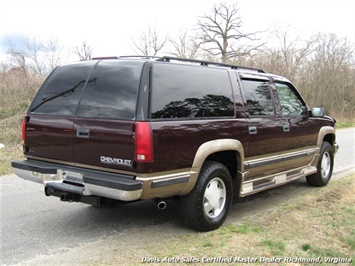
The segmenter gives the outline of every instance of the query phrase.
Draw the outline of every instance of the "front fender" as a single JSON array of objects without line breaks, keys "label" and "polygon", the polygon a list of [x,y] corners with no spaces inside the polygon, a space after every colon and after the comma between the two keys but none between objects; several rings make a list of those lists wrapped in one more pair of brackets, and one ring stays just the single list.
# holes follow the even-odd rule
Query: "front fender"
[{"label": "front fender", "polygon": [[331,135],[332,137],[332,141],[331,145],[334,145],[335,139],[335,128],[330,126],[323,126],[325,127],[321,127],[321,129],[319,131],[317,142],[317,147],[320,148],[324,140],[326,135]]}]

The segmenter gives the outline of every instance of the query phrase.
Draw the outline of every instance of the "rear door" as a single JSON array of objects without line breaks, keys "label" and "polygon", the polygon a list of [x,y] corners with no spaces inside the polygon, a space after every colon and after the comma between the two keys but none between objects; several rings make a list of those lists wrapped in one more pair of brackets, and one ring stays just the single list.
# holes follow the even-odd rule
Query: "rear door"
[{"label": "rear door", "polygon": [[134,143],[133,134],[138,94],[142,70],[144,62],[131,60],[107,60],[100,61],[91,75],[83,96],[80,102],[77,115],[74,122],[73,145],[74,143],[74,160],[77,165],[85,167],[96,168],[110,168],[113,170],[124,170],[128,171],[132,170],[132,165],[134,157]]},{"label": "rear door", "polygon": [[73,148],[72,144],[73,134],[73,122],[79,100],[90,73],[97,62],[92,61],[88,61],[61,66],[54,70],[44,83],[36,95],[28,111],[28,121],[26,125],[26,149],[25,154],[29,157],[35,157],[53,161],[73,163]]}]

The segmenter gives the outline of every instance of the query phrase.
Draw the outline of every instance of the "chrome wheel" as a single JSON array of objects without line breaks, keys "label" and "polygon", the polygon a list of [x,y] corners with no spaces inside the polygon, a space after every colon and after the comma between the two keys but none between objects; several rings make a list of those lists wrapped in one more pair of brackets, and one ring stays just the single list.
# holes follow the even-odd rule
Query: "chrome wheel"
[{"label": "chrome wheel", "polygon": [[207,184],[206,189],[204,194],[203,203],[204,211],[207,216],[211,218],[214,218],[221,214],[225,207],[227,191],[226,193],[226,187],[222,179],[218,177],[215,177]]},{"label": "chrome wheel", "polygon": [[331,157],[329,153],[328,152],[324,152],[321,163],[321,175],[323,179],[327,179],[329,178],[329,174],[331,170]]}]

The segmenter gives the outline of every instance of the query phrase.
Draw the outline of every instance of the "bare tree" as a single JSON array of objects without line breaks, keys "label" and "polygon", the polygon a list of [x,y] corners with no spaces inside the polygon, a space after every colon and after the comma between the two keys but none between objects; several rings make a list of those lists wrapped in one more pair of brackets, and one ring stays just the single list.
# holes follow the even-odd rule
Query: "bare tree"
[{"label": "bare tree", "polygon": [[19,68],[25,72],[31,71],[36,74],[41,75],[49,72],[52,70],[60,63],[62,51],[63,49],[59,41],[53,38],[49,38],[46,42],[42,42],[35,37],[30,38],[32,39],[24,39],[20,49],[10,42],[10,47],[7,54],[10,54],[13,67]]},{"label": "bare tree", "polygon": [[26,58],[24,54],[18,51],[14,48],[13,47],[9,49],[8,53],[10,56],[10,63],[11,67],[9,68],[21,70],[26,76],[28,71],[26,62]]},{"label": "bare tree", "polygon": [[46,71],[45,62],[43,59],[45,55],[44,54],[44,45],[35,37],[30,38],[32,39],[27,39],[26,42],[27,50],[26,48],[25,54],[28,58],[30,62],[30,68],[35,72],[40,75],[41,75]]},{"label": "bare tree", "polygon": [[87,60],[91,60],[92,58],[93,49],[89,46],[85,40],[80,47],[78,46],[76,46],[72,52],[73,53],[79,57],[79,60],[83,61]]},{"label": "bare tree", "polygon": [[353,45],[346,39],[337,37],[335,34],[318,34],[317,37],[316,47],[308,64],[307,71],[313,90],[309,93],[316,103],[325,107],[334,114],[341,116],[353,114],[355,113],[355,78],[354,59],[355,51]]},{"label": "bare tree", "polygon": [[171,44],[173,48],[171,52],[170,53],[175,56],[183,58],[195,59],[198,57],[198,53],[200,48],[200,43],[196,42],[192,37],[188,36],[188,29],[185,29],[180,32],[179,36],[177,36],[177,39],[170,39],[169,41]]},{"label": "bare tree", "polygon": [[63,47],[58,39],[52,36],[52,37],[45,41],[43,45],[43,49],[46,55],[46,64],[48,69],[46,70],[52,70],[58,66],[61,62],[62,59]]},{"label": "bare tree", "polygon": [[237,8],[237,4],[229,5],[223,3],[219,3],[214,6],[211,14],[200,17],[197,23],[200,31],[199,38],[204,46],[203,49],[214,56],[221,56],[222,62],[227,62],[228,59],[246,55],[250,55],[252,51],[256,50],[264,44],[254,45],[255,46],[249,45],[250,41],[255,41],[257,32],[247,33],[243,33],[241,29],[242,27],[242,21],[239,15],[239,8]]},{"label": "bare tree", "polygon": [[264,51],[270,55],[270,64],[273,64],[268,68],[273,68],[271,71],[285,76],[292,80],[298,78],[298,72],[302,69],[302,65],[303,65],[308,61],[307,57],[313,53],[317,37],[313,36],[306,40],[302,40],[299,36],[290,38],[289,33],[293,31],[288,26],[284,28],[278,27],[273,31],[274,36],[278,39],[279,46],[269,48]]},{"label": "bare tree", "polygon": [[134,46],[138,51],[140,53],[147,56],[156,56],[159,51],[163,49],[163,48],[166,44],[168,40],[168,38],[166,35],[162,35],[156,28],[155,26],[151,27],[149,24],[148,27],[146,31],[141,32],[139,36],[135,39],[132,38],[133,44]]}]

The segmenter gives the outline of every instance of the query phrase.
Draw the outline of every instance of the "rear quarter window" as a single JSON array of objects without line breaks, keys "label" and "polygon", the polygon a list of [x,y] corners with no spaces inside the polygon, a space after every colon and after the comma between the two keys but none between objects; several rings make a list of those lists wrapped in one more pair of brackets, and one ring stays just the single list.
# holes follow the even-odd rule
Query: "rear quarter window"
[{"label": "rear quarter window", "polygon": [[230,117],[234,116],[234,101],[232,95],[232,88],[227,70],[223,69],[212,68],[196,66],[178,65],[167,63],[156,63],[153,67],[152,89],[153,88],[151,103],[151,117],[154,119],[194,118],[225,117]]}]

